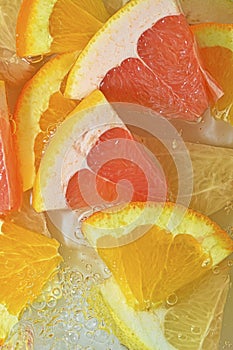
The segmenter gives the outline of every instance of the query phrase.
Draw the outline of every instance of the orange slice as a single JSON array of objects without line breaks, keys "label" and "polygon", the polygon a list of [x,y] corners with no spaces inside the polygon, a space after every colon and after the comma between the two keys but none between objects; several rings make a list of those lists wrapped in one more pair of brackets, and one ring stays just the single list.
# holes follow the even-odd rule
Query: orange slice
[{"label": "orange slice", "polygon": [[23,0],[18,17],[16,31],[17,35],[16,40],[17,54],[22,57],[27,56],[33,56],[42,55],[50,53],[60,53],[77,50],[82,50],[87,43],[96,31],[100,29],[109,16],[103,4],[102,0],[52,0],[48,1],[42,0]]},{"label": "orange slice", "polygon": [[77,101],[74,101],[64,98],[61,92],[63,81],[78,54],[75,53],[68,53],[59,55],[47,62],[25,86],[22,91],[18,99],[14,115],[14,119],[16,126],[15,141],[18,153],[20,164],[20,171],[22,178],[24,191],[30,189],[33,185],[35,174],[38,168],[45,147],[49,139],[54,133],[58,124],[64,120],[71,110],[77,105]]},{"label": "orange slice", "polygon": [[0,296],[0,342],[4,340],[11,328],[17,321],[20,314],[26,305],[34,300],[41,292],[43,287],[48,280],[56,271],[62,259],[58,252],[59,243],[55,240],[23,228],[12,223],[4,222],[1,227],[0,242],[0,279],[1,283]]},{"label": "orange slice", "polygon": [[192,26],[192,30],[195,35],[198,44],[200,48],[200,56],[205,68],[214,78],[222,88],[224,95],[212,106],[212,115],[217,118],[228,122],[233,125],[233,88],[231,82],[233,78],[233,43],[232,39],[233,35],[233,24],[225,24],[208,23]]},{"label": "orange slice", "polygon": [[82,230],[112,273],[111,277],[94,290],[94,295],[99,289],[100,294],[99,299],[95,297],[91,304],[98,310],[98,314],[104,316],[120,339],[122,343],[131,349],[166,349],[170,350],[179,349],[186,350],[191,343],[193,349],[198,349],[204,341],[209,350],[213,344],[210,333],[210,325],[223,311],[223,307],[229,286],[229,280],[227,276],[227,268],[218,276],[214,275],[211,268],[230,255],[233,250],[233,240],[216,224],[206,217],[196,212],[167,202],[163,207],[160,203],[130,203],[123,207],[116,207],[94,214],[83,221]]},{"label": "orange slice", "polygon": [[[202,275],[206,270],[219,263],[233,251],[233,241],[227,234],[208,218],[191,210],[186,210],[171,203],[162,204],[150,203],[144,203],[130,203],[123,208],[114,208],[107,211],[98,212],[85,220],[82,226],[82,230],[93,246],[95,246],[100,256],[109,268],[127,299],[129,304],[135,308],[143,310],[150,308],[165,300],[168,296],[188,283]],[[144,225],[152,225],[149,229]]]},{"label": "orange slice", "polygon": [[100,88],[108,100],[112,102],[125,102],[143,105],[152,109],[166,117],[183,119],[196,122],[208,107],[211,94],[214,98],[222,93],[210,77],[205,74],[197,58],[193,36],[185,19],[174,1],[132,0],[110,18],[89,42],[78,58],[68,77],[65,93],[68,97],[80,99],[86,96],[96,88]]}]

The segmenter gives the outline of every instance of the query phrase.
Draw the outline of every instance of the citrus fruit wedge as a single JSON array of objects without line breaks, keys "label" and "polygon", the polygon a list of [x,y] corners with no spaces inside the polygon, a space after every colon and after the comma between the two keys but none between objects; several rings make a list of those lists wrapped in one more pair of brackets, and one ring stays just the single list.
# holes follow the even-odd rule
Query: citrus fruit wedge
[{"label": "citrus fruit wedge", "polygon": [[[212,107],[211,111],[213,116],[219,119],[221,119],[233,125],[233,90],[231,82],[233,78],[233,24],[204,23],[198,25],[192,26],[192,30],[195,35],[200,51],[200,56],[204,67],[214,78],[222,88],[224,94]],[[232,10],[233,12],[233,5]]]},{"label": "citrus fruit wedge", "polygon": [[42,55],[50,53],[61,53],[70,51],[81,50],[95,33],[96,31],[100,29],[109,16],[103,4],[102,0],[67,0],[52,0],[48,1],[42,0],[23,0],[18,17],[16,31],[17,35],[16,40],[17,54],[22,57]]},{"label": "citrus fruit wedge", "polygon": [[[212,278],[212,267],[218,264],[233,251],[233,241],[226,232],[208,218],[196,212],[171,203],[142,203],[138,202],[116,207],[93,214],[82,222],[82,231],[111,272],[113,276],[100,286],[101,298],[105,304],[106,308],[99,307],[100,315],[113,319],[113,327],[123,344],[133,349],[186,349],[188,344],[192,344],[192,349],[198,349],[209,331],[209,326],[214,316],[216,308],[226,297],[225,293],[228,283],[221,278],[216,281],[216,277]],[[98,306],[98,302],[94,300],[93,304]],[[203,309],[205,304],[208,309]],[[179,333],[183,336],[180,340]],[[209,289],[210,285],[214,288]]]},{"label": "citrus fruit wedge", "polygon": [[[168,198],[175,203],[177,197],[179,182],[179,177],[175,163],[175,158],[179,156],[182,157],[182,154],[188,151],[192,162],[192,179],[187,176],[181,184],[185,187],[192,180],[193,182],[192,198],[189,207],[202,213],[209,216],[227,206],[227,204],[233,201],[233,184],[232,179],[233,157],[233,150],[230,148],[219,147],[196,143],[185,142],[186,150],[176,149],[174,151],[175,155],[173,159],[167,149],[161,145],[156,138],[149,136],[143,136],[134,134],[137,140],[147,147],[156,157],[163,169],[166,178],[168,189]],[[184,194],[181,194],[180,199],[184,201]]]},{"label": "citrus fruit wedge", "polygon": [[9,222],[5,222],[1,224],[0,245],[0,279],[1,283],[0,298],[0,341],[3,341],[7,336],[11,328],[17,321],[20,314],[26,305],[34,300],[41,292],[43,287],[47,281],[56,271],[62,259],[58,252],[59,244],[55,239],[51,239],[45,236],[26,229]]},{"label": "citrus fruit wedge", "polygon": [[201,0],[179,0],[180,5],[187,19],[190,24],[196,24],[206,22],[228,23],[232,23],[233,14],[233,10],[232,1],[226,0],[217,0],[219,1],[211,0],[207,0],[204,2]]},{"label": "citrus fruit wedge", "polygon": [[132,0],[111,17],[89,42],[78,58],[68,77],[65,93],[68,97],[80,99],[86,96],[96,88],[100,88],[110,102],[126,102],[138,104],[148,107],[160,113],[166,117],[183,119],[196,122],[208,107],[210,94],[218,98],[221,94],[220,90],[213,81],[202,69],[197,58],[193,36],[185,19],[174,1]]},{"label": "citrus fruit wedge", "polygon": [[217,275],[210,271],[187,286],[184,291],[180,290],[163,304],[155,310],[151,311],[137,311],[128,305],[124,295],[113,277],[110,278],[100,285],[92,290],[91,297],[89,302],[91,307],[96,311],[96,316],[99,320],[103,320],[126,347],[133,350],[155,350],[159,349],[174,350],[198,349],[215,350],[219,350],[219,343],[223,313],[227,294],[229,289],[229,277],[225,268]]},{"label": "citrus fruit wedge", "polygon": [[15,30],[17,18],[21,2],[21,0],[0,0],[0,30],[2,34],[0,38],[0,78],[6,82],[12,85],[20,85],[26,82],[26,80],[30,79],[35,71],[35,67],[24,60],[20,58],[16,55],[15,34]]},{"label": "citrus fruit wedge", "polygon": [[95,207],[101,205],[110,205],[136,199],[143,201],[149,199],[165,199],[166,193],[166,184],[163,179],[161,171],[138,146],[122,121],[100,91],[96,90],[79,104],[59,127],[48,145],[41,161],[33,189],[33,207],[38,211],[69,208],[78,209],[85,207]]},{"label": "citrus fruit wedge", "polygon": [[18,99],[14,115],[14,120],[16,125],[15,142],[20,164],[20,171],[22,178],[24,191],[30,189],[33,185],[35,174],[37,170],[46,144],[55,131],[58,124],[63,121],[70,111],[74,109],[78,102],[70,100],[63,97],[61,90],[63,81],[77,56],[76,52],[59,55],[47,62],[24,87]]},{"label": "citrus fruit wedge", "polygon": [[0,81],[0,213],[6,213],[12,210],[18,210],[21,204],[22,194],[22,189],[20,177],[18,172],[18,168],[17,160],[15,157],[15,151],[13,143],[12,136],[11,127],[8,115],[8,110],[5,89],[5,85],[3,81]]}]

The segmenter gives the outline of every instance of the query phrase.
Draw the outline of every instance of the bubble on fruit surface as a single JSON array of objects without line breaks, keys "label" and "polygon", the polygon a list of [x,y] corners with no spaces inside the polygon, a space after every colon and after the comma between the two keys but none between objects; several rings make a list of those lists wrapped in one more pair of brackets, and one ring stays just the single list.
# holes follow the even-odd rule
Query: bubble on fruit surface
[{"label": "bubble on fruit surface", "polygon": [[[95,311],[89,306],[88,299],[92,298],[91,287],[104,278],[105,273],[96,272],[96,268],[93,264],[89,264],[85,262],[83,268],[84,272],[74,267],[63,266],[56,277],[45,286],[42,295],[37,298],[27,309],[23,314],[21,319],[12,332],[9,339],[1,350],[8,350],[7,345],[12,344],[14,349],[29,350],[49,350],[53,349],[60,350],[86,349],[103,350],[121,350],[125,348],[120,345],[118,340],[112,333],[111,329],[105,324],[104,320],[97,319]],[[25,336],[29,339],[27,343],[33,344],[33,348],[25,345]],[[16,341],[19,345],[16,348]]]},{"label": "bubble on fruit surface", "polygon": [[178,296],[174,293],[172,293],[167,297],[166,301],[169,306],[175,306],[173,305],[177,304],[178,300]]}]

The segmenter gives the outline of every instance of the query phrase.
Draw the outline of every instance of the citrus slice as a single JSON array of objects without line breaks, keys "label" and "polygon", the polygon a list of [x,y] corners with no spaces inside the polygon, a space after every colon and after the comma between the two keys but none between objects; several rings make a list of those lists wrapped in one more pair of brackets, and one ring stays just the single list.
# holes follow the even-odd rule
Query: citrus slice
[{"label": "citrus slice", "polygon": [[23,0],[18,17],[16,31],[17,35],[16,40],[17,54],[22,57],[42,55],[50,53],[61,53],[69,51],[82,50],[87,43],[96,31],[100,29],[109,16],[103,4],[102,0],[52,0],[48,1],[42,0]]},{"label": "citrus slice", "polygon": [[[204,144],[185,142],[186,150],[176,149],[173,152],[178,156],[182,157],[182,153],[184,153],[188,150],[192,163],[193,172],[192,170],[193,189],[191,201],[189,207],[202,213],[209,216],[225,207],[229,203],[233,201],[233,184],[232,179],[233,157],[233,150],[230,148],[217,147]],[[175,202],[177,197],[179,183],[179,179],[177,169],[174,160],[171,156],[166,148],[161,145],[156,138],[149,136],[143,136],[134,134],[137,140],[147,147],[155,156],[163,168],[167,182],[169,197],[171,201]],[[186,186],[192,180],[187,176],[183,181],[182,186]],[[184,200],[184,195],[180,194],[180,199]]]},{"label": "citrus slice", "polygon": [[[228,122],[233,125],[233,90],[231,82],[233,78],[233,24],[226,24],[206,23],[204,24],[196,25],[192,27],[192,30],[195,35],[198,44],[200,48],[200,56],[205,68],[214,78],[223,89],[224,95],[216,102],[212,108],[212,115],[217,118]],[[233,5],[232,10],[233,12]]]},{"label": "citrus slice", "polygon": [[149,107],[167,117],[196,121],[208,107],[210,95],[220,96],[221,92],[210,77],[205,74],[198,61],[194,43],[194,38],[184,17],[180,12],[174,1],[134,0],[127,4],[109,19],[90,41],[79,56],[68,77],[65,93],[68,97],[80,99],[86,96],[96,88],[100,88],[109,101],[129,102]]},{"label": "citrus slice", "polygon": [[[166,187],[160,169],[138,148],[129,131],[100,91],[96,90],[76,107],[59,127],[47,147],[40,164],[33,189],[33,206],[38,211],[68,208],[68,204],[73,209],[79,209],[85,207],[95,207],[99,205],[110,205],[131,200],[133,198],[137,198],[143,201],[148,198],[155,199],[164,199],[166,194]],[[125,179],[126,183],[122,183]]]},{"label": "citrus slice", "polygon": [[20,163],[20,171],[22,178],[24,191],[30,189],[33,185],[36,170],[38,169],[39,163],[45,147],[49,139],[55,131],[58,124],[63,121],[71,110],[77,105],[77,101],[74,101],[64,98],[61,92],[63,81],[78,54],[74,53],[68,53],[57,56],[46,63],[25,86],[22,91],[17,102],[14,115],[14,119],[16,126],[15,141]]},{"label": "citrus slice", "polygon": [[21,204],[22,195],[22,191],[21,182],[17,167],[18,166],[17,161],[15,157],[15,151],[12,138],[11,127],[9,120],[8,114],[8,110],[5,91],[5,86],[4,82],[0,80],[0,213],[6,213],[12,210],[18,210]]},{"label": "citrus slice", "polygon": [[21,0],[0,0],[0,29],[1,33],[0,42],[0,78],[10,84],[19,85],[23,84],[26,80],[30,79],[35,71],[35,67],[28,63],[27,61],[23,60],[16,55],[15,38],[15,30],[18,12],[21,4]]},{"label": "citrus slice", "polygon": [[6,222],[1,225],[0,244],[0,279],[1,283],[0,296],[0,313],[2,317],[0,319],[0,337],[2,342],[6,338],[11,328],[17,321],[20,314],[26,305],[34,300],[41,292],[43,287],[47,281],[56,271],[62,259],[58,252],[59,245],[57,241],[44,236],[11,223]]},{"label": "citrus slice", "polygon": [[98,253],[110,270],[119,285],[127,300],[128,304],[136,310],[145,310],[153,308],[163,302],[170,295],[202,275],[207,270],[219,263],[233,251],[233,241],[226,232],[208,218],[196,212],[168,202],[164,204],[151,202],[143,203],[138,202],[129,204],[122,207],[118,207],[95,213],[82,222],[82,231],[92,245],[97,249]]},{"label": "citrus slice", "polygon": [[201,0],[179,0],[180,5],[187,19],[190,24],[194,24],[206,22],[228,23],[232,23],[233,13],[233,8],[231,0],[207,0],[204,2]]},{"label": "citrus slice", "polygon": [[137,311],[128,305],[124,295],[113,277],[110,278],[97,287],[93,288],[89,302],[91,307],[96,311],[96,315],[99,320],[103,320],[125,346],[132,350],[155,350],[159,349],[174,350],[198,349],[213,350],[218,350],[224,306],[229,288],[229,278],[226,268],[222,268],[217,275],[210,271],[181,290],[171,296],[162,305],[152,312],[150,311]]},{"label": "citrus slice", "polygon": [[169,202],[164,205],[157,203],[131,203],[126,206],[113,208],[93,214],[82,222],[82,230],[112,273],[112,277],[93,289],[93,295],[90,301],[92,307],[97,310],[98,316],[108,324],[124,345],[131,349],[162,349],[179,350],[204,348],[210,350],[217,349],[220,333],[219,322],[214,332],[212,328],[222,315],[227,293],[229,286],[228,270],[225,266],[222,271],[215,274],[211,268],[229,255],[233,248],[233,242],[227,234],[217,225],[208,218],[191,210],[186,210]]}]

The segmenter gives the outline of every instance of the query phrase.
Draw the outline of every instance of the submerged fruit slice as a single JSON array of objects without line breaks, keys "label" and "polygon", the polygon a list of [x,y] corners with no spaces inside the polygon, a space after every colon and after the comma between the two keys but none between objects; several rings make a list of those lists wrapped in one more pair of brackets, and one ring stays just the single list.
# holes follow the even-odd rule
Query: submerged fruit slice
[{"label": "submerged fruit slice", "polygon": [[96,88],[100,88],[108,100],[140,104],[151,108],[169,118],[179,118],[196,122],[208,107],[210,95],[219,96],[220,91],[211,78],[204,73],[197,58],[193,36],[185,19],[174,2],[165,0],[159,2],[152,0],[134,0],[125,6],[108,20],[101,30],[93,37],[78,58],[68,77],[65,94],[70,97],[79,99],[84,97]]},{"label": "submerged fruit slice", "polygon": [[137,311],[128,305],[125,297],[113,277],[93,289],[91,294],[90,305],[96,312],[97,318],[104,320],[118,337],[122,344],[133,350],[155,350],[159,349],[174,350],[195,350],[199,349],[212,350],[218,350],[223,312],[229,285],[228,268],[222,267],[217,275],[210,271],[184,288],[172,295],[160,307],[152,311]]},{"label": "submerged fruit slice", "polygon": [[232,23],[233,13],[233,8],[231,0],[204,0],[206,1],[200,0],[179,0],[180,5],[187,19],[190,24],[194,24],[206,22],[228,23]]},{"label": "submerged fruit slice", "polygon": [[233,35],[233,24],[225,24],[207,23],[193,26],[192,30],[195,35],[198,44],[200,48],[200,54],[204,67],[214,78],[222,88],[224,94],[212,107],[212,115],[217,118],[228,122],[233,125],[233,88],[231,83],[233,78],[233,43],[232,39]]},{"label": "submerged fruit slice", "polygon": [[78,102],[64,98],[60,90],[62,86],[63,80],[70,69],[77,55],[76,53],[66,53],[68,54],[59,55],[47,62],[25,86],[20,95],[15,109],[14,120],[16,124],[16,129],[15,140],[20,163],[20,171],[22,178],[24,191],[30,189],[33,185],[35,174],[38,169],[41,157],[48,141],[55,131],[58,124],[62,122],[66,117],[76,106]]},{"label": "submerged fruit slice", "polygon": [[[58,252],[59,245],[57,241],[23,228],[12,223],[4,222],[1,227],[0,242],[0,280],[1,284],[0,295],[0,312],[4,313],[0,319],[0,338],[5,338],[13,325],[17,320],[20,313],[27,304],[32,302],[41,292],[44,285],[47,281],[56,271],[62,259]],[[5,332],[2,334],[2,329]]]},{"label": "submerged fruit slice", "polygon": [[5,91],[5,85],[3,81],[0,81],[0,213],[6,213],[12,210],[16,210],[20,207],[22,196],[21,180],[18,171],[18,167],[17,160],[15,156],[15,151],[12,138],[11,127],[8,115],[8,110]]},{"label": "submerged fruit slice", "polygon": [[233,251],[233,240],[216,224],[206,217],[198,213],[170,203],[161,204],[153,203],[138,203],[129,204],[122,208],[115,207],[110,210],[95,213],[84,221],[82,225],[82,230],[92,245],[96,247],[98,253],[109,268],[125,296],[128,304],[135,309],[144,310],[150,309],[161,303],[173,293],[200,276],[213,266],[219,263]]},{"label": "submerged fruit slice", "polygon": [[[179,148],[174,150],[175,155],[173,159],[167,149],[161,145],[156,138],[149,136],[145,137],[140,135],[135,135],[136,139],[148,148],[155,156],[162,167],[167,181],[168,191],[168,198],[175,203],[176,200],[179,186],[187,187],[187,185],[192,179],[193,183],[193,187],[191,200],[189,207],[202,213],[209,216],[225,207],[229,203],[233,201],[233,183],[232,179],[233,157],[233,149],[213,146],[197,143],[185,142],[186,149],[182,150]],[[188,149],[192,164],[192,170],[191,174],[192,178],[187,176],[180,185],[179,178],[175,162],[176,161],[175,157],[182,157]],[[184,201],[186,197],[181,192],[179,200]]]},{"label": "submerged fruit slice", "polygon": [[82,50],[87,43],[96,31],[100,29],[109,16],[103,4],[102,0],[52,0],[48,1],[42,0],[23,0],[20,10],[17,22],[17,27],[16,31],[17,35],[16,40],[17,52],[20,57],[42,55],[50,53],[59,53],[77,50]]},{"label": "submerged fruit slice", "polygon": [[101,92],[96,90],[79,104],[76,108],[58,128],[50,142],[41,161],[33,190],[33,205],[37,211],[67,208],[67,202],[72,209],[79,209],[85,207],[107,206],[135,199],[145,200],[150,199],[164,200],[166,195],[166,186],[160,170],[136,144],[131,135],[113,108],[106,100]]}]

